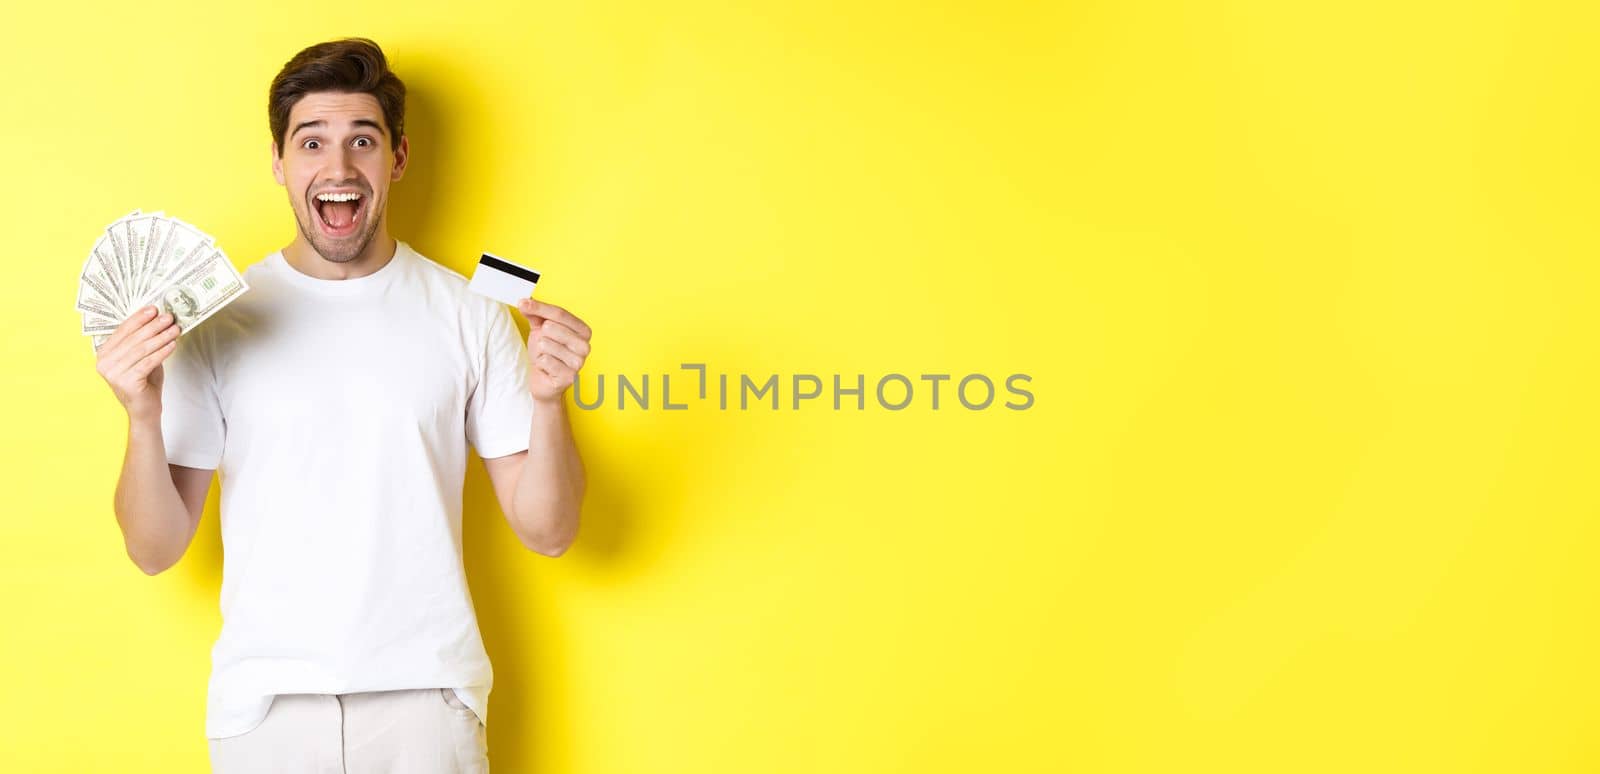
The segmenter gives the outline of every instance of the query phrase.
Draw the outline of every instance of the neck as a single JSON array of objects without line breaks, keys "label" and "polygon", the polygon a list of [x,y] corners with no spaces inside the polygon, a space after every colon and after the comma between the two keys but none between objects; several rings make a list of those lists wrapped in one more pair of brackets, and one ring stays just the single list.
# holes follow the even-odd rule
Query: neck
[{"label": "neck", "polygon": [[301,233],[297,233],[294,241],[282,250],[285,259],[294,268],[302,273],[319,279],[336,280],[352,279],[368,275],[379,270],[393,258],[397,249],[397,241],[388,234],[386,228],[380,227],[379,231],[361,254],[350,261],[341,263],[330,261],[321,256]]}]

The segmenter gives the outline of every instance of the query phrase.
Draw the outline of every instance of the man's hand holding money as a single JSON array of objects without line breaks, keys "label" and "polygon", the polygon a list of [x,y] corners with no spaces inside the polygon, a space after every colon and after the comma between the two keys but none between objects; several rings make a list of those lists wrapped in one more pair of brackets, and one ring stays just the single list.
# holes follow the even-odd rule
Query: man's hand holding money
[{"label": "man's hand holding money", "polygon": [[180,331],[171,313],[163,312],[158,316],[156,306],[147,306],[138,310],[120,325],[96,351],[98,373],[104,378],[127,411],[131,421],[149,420],[160,416],[163,373],[160,365],[176,348]]}]

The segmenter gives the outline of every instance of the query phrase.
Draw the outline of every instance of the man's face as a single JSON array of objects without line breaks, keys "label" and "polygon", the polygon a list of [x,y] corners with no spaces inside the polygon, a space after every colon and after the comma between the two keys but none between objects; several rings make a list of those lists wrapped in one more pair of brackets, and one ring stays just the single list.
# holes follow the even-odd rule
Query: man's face
[{"label": "man's face", "polygon": [[301,232],[318,254],[330,261],[342,263],[361,257],[381,227],[390,183],[401,179],[409,150],[403,137],[399,149],[391,151],[390,136],[377,98],[365,93],[315,92],[304,96],[291,108],[281,155],[275,151],[273,167],[276,181],[285,186]]}]

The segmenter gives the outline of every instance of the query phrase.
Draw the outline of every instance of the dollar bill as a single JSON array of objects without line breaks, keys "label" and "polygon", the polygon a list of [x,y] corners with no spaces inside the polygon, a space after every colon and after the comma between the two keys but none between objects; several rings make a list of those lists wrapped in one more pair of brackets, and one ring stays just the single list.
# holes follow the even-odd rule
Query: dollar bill
[{"label": "dollar bill", "polygon": [[109,275],[101,274],[94,266],[85,269],[84,277],[80,280],[79,293],[76,305],[81,314],[83,331],[86,335],[114,321],[113,317],[121,307],[120,303],[107,298],[106,280]]},{"label": "dollar bill", "polygon": [[247,284],[222,251],[214,247],[207,256],[153,294],[142,300],[135,308],[151,304],[172,315],[179,326],[181,335],[248,290]]},{"label": "dollar bill", "polygon": [[[127,247],[126,221],[142,214],[141,210],[136,209],[129,214],[119,218],[106,228],[105,232],[108,243],[107,248],[111,261],[107,266],[108,270],[116,273],[122,286],[127,289],[132,281],[131,260]],[[132,297],[131,293],[122,300],[127,301]]]},{"label": "dollar bill", "polygon": [[148,265],[152,242],[158,240],[163,230],[163,220],[158,213],[134,217],[124,222],[130,259],[131,283],[135,298],[147,293],[149,289]]},{"label": "dollar bill", "polygon": [[106,300],[115,302],[119,308],[125,307],[130,296],[124,284],[126,279],[116,270],[115,247],[107,235],[102,235],[91,252],[90,260],[86,262],[85,273],[94,273],[114,294]]},{"label": "dollar bill", "polygon": [[85,308],[82,313],[82,332],[86,335],[93,333],[114,330],[127,315],[110,306],[95,302],[84,302]]},{"label": "dollar bill", "polygon": [[136,210],[114,221],[96,241],[82,267],[76,305],[81,314],[82,334],[90,336],[97,351],[130,314],[150,304],[173,314],[182,335],[249,289],[212,237],[192,225],[159,211],[148,213]]},{"label": "dollar bill", "polygon": [[151,279],[147,288],[162,287],[173,278],[185,272],[207,257],[213,244],[212,238],[183,221],[173,218],[170,222],[161,245],[156,251],[147,273]]},{"label": "dollar bill", "polygon": [[120,291],[114,287],[111,276],[102,265],[100,257],[96,251],[91,251],[80,276],[80,280],[77,307],[81,311],[90,311],[92,305],[119,307],[123,305]]}]

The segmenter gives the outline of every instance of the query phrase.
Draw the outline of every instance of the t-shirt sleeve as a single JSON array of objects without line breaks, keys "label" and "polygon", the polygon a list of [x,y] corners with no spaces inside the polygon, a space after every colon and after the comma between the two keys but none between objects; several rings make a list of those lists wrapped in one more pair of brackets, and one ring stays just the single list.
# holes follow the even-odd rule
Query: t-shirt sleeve
[{"label": "t-shirt sleeve", "polygon": [[163,373],[161,425],[168,463],[200,469],[216,469],[220,463],[224,447],[225,427],[213,371],[197,331],[179,338],[179,344],[162,365]]},{"label": "t-shirt sleeve", "polygon": [[466,423],[467,439],[481,458],[489,459],[527,450],[534,406],[529,383],[529,358],[524,341],[512,319],[510,307],[495,303],[493,311],[489,314],[483,355],[480,361],[477,383],[468,401]]}]

